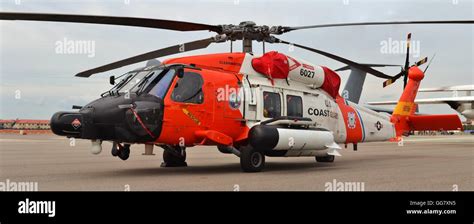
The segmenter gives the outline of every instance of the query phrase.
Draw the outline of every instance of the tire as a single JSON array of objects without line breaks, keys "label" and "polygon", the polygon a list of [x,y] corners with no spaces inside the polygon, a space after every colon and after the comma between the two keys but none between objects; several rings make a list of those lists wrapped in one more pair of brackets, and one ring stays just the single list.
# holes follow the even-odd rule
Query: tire
[{"label": "tire", "polygon": [[184,166],[186,163],[186,151],[181,149],[180,147],[176,147],[175,150],[181,155],[179,156],[178,156],[167,150],[164,150],[163,155],[163,160],[167,167],[168,166]]},{"label": "tire", "polygon": [[262,171],[265,165],[265,156],[263,152],[255,149],[253,147],[249,146],[244,146],[246,147],[241,147],[241,149],[240,162],[242,171],[247,172],[258,172]]},{"label": "tire", "polygon": [[335,158],[335,156],[333,155],[329,155],[325,156],[317,156],[315,157],[317,162],[326,162],[330,163],[334,162]]},{"label": "tire", "polygon": [[126,160],[129,158],[130,154],[130,145],[126,145],[121,149],[119,150],[118,155],[119,158],[125,161]]},{"label": "tire", "polygon": [[111,152],[112,156],[116,157],[117,155],[118,157],[119,153],[118,146],[116,142],[114,142],[112,148]]}]

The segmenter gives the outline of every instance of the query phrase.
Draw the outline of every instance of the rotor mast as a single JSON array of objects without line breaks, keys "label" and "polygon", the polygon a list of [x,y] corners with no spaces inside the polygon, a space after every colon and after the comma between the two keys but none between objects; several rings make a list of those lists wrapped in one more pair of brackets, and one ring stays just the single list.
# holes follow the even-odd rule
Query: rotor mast
[{"label": "rotor mast", "polygon": [[248,34],[254,33],[255,31],[255,29],[256,23],[252,21],[243,21],[245,22],[241,22],[240,25],[242,28],[242,51],[245,53],[252,53],[253,51],[252,44],[253,38]]},{"label": "rotor mast", "polygon": [[253,52],[252,45],[252,39],[249,39],[245,38],[242,40],[243,46],[243,52],[246,53],[251,53]]}]

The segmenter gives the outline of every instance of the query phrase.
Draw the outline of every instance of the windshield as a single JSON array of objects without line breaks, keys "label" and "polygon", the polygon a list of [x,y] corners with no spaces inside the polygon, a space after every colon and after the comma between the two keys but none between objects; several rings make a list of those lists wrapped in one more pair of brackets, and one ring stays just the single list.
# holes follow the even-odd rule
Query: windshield
[{"label": "windshield", "polygon": [[133,92],[143,92],[143,90],[147,89],[148,86],[159,76],[160,76],[163,70],[164,69],[156,69],[158,70],[153,70],[152,72],[148,74],[136,85],[132,87],[130,91]]},{"label": "windshield", "polygon": [[160,75],[160,78],[156,79],[150,82],[152,83],[149,85],[154,87],[148,92],[151,94],[161,98],[164,99],[164,97],[173,79],[175,74],[175,69],[171,69],[167,71]]},{"label": "windshield", "polygon": [[118,88],[118,92],[122,93],[130,91],[131,92],[133,92],[132,88],[140,82],[146,75],[150,73],[150,71],[141,71],[132,76],[124,78],[127,79],[124,84],[120,85],[122,86]]},{"label": "windshield", "polygon": [[107,92],[103,93],[102,96],[104,96],[108,93],[113,95],[119,89],[128,82],[130,78],[134,76],[137,73],[135,72],[128,72],[130,73],[126,73],[118,77],[124,77],[114,86]]},{"label": "windshield", "polygon": [[151,94],[159,97],[163,99],[174,77],[175,73],[175,69],[167,69],[163,72],[163,68],[159,68],[159,69],[135,72],[131,72],[124,74],[124,78],[119,81],[112,89],[102,95],[103,97],[107,95],[114,95],[120,93],[134,92],[135,93],[147,92]]}]

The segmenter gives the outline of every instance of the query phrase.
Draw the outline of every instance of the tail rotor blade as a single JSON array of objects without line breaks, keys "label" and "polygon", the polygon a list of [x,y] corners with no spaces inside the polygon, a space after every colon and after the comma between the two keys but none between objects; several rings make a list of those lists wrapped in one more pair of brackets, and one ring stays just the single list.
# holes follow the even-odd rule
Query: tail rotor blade
[{"label": "tail rotor blade", "polygon": [[398,79],[402,76],[403,76],[404,72],[403,69],[401,72],[391,78],[386,80],[385,82],[384,80],[383,86],[384,88],[387,87],[387,86],[392,84]]},{"label": "tail rotor blade", "polygon": [[383,82],[383,88],[387,87],[387,86],[392,84],[397,80],[395,79],[389,79]]},{"label": "tail rotor blade", "polygon": [[406,86],[408,81],[408,71],[404,71],[403,87],[404,90]]},{"label": "tail rotor blade", "polygon": [[436,53],[435,53],[429,62],[427,66],[424,70],[423,73],[427,73],[426,72],[434,59],[436,55]]},{"label": "tail rotor blade", "polygon": [[409,33],[407,37],[407,45],[406,56],[405,65],[404,69],[407,70],[408,70],[409,66],[409,60],[410,52],[411,36],[413,34]]},{"label": "tail rotor blade", "polygon": [[415,63],[415,66],[420,66],[426,63],[427,61],[428,63],[428,57],[426,57],[424,58],[419,61]]}]

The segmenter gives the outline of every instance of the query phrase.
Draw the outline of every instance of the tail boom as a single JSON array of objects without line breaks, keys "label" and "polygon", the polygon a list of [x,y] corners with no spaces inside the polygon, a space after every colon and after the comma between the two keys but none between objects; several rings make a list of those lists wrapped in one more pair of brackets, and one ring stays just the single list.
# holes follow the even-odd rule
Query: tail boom
[{"label": "tail boom", "polygon": [[395,127],[396,131],[396,136],[399,137],[407,134],[412,131],[416,131],[431,130],[435,131],[444,130],[462,130],[462,124],[458,115],[454,114],[444,115],[414,115],[417,109],[417,105],[414,101],[416,97],[421,81],[424,77],[424,73],[416,66],[414,66],[409,69],[408,76],[409,80],[392,115],[391,120]]}]

